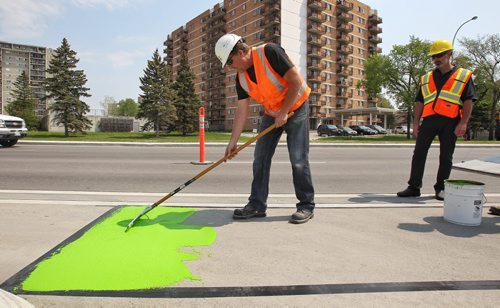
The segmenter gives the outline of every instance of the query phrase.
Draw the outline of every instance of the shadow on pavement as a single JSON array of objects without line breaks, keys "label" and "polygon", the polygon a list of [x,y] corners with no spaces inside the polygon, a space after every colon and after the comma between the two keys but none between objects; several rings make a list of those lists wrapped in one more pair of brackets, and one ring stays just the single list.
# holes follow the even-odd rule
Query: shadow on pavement
[{"label": "shadow on pavement", "polygon": [[290,219],[291,214],[286,216],[269,216],[261,218],[242,219],[234,220],[233,217],[233,209],[199,209],[182,224],[191,225],[206,226],[215,227],[219,227],[230,224],[235,223],[265,222],[286,221]]},{"label": "shadow on pavement", "polygon": [[404,230],[414,232],[419,232],[421,233],[437,231],[445,235],[455,237],[469,238],[484,234],[500,234],[500,217],[482,217],[482,223],[478,226],[466,226],[455,224],[445,221],[442,216],[430,216],[422,219],[426,222],[426,224],[406,223],[402,223],[398,225],[398,228]]},{"label": "shadow on pavement", "polygon": [[372,202],[381,203],[405,204],[409,204],[422,205],[426,203],[426,201],[435,200],[434,196],[430,195],[421,197],[408,197],[404,198],[396,196],[396,194],[393,196],[387,196],[387,194],[381,194],[368,193],[364,194],[361,194],[357,197],[349,198],[348,201],[355,203],[370,203]]}]

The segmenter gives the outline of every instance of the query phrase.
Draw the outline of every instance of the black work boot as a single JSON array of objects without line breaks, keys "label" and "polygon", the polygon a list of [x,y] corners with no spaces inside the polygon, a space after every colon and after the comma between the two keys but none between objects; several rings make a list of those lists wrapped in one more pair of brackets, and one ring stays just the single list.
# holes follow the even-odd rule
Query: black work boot
[{"label": "black work boot", "polygon": [[420,190],[421,189],[410,187],[412,186],[408,186],[405,190],[398,192],[397,195],[399,197],[418,197],[421,195]]},{"label": "black work boot", "polygon": [[247,204],[246,206],[240,209],[235,209],[233,214],[233,218],[236,219],[246,219],[254,217],[266,217],[266,213],[265,211],[257,210],[252,206]]},{"label": "black work boot", "polygon": [[290,222],[289,220],[290,223],[299,224],[304,223],[308,221],[312,218],[314,217],[314,213],[312,211],[305,209],[298,209],[291,217]]}]

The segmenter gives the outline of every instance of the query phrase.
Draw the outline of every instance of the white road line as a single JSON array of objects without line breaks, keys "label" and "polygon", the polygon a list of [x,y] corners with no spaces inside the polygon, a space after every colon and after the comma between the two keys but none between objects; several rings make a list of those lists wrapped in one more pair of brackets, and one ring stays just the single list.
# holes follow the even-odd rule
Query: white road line
[{"label": "white road line", "polygon": [[[0,200],[0,204],[49,205],[94,206],[107,206],[111,207],[123,205],[132,206],[147,206],[151,204],[143,202],[126,202],[104,201],[69,201],[47,200]],[[420,204],[398,203],[372,203],[325,203],[317,204],[315,208],[391,208],[436,207],[442,207],[444,203],[426,203]],[[161,206],[183,207],[202,208],[239,208],[243,205],[240,203],[188,203],[167,202]],[[296,208],[295,203],[285,203],[283,204],[269,204],[267,208]]]},{"label": "white road line", "polygon": [[[0,195],[5,194],[32,194],[78,195],[126,196],[144,196],[148,197],[165,196],[167,193],[155,193],[133,192],[115,192],[81,191],[63,191],[41,190],[0,190]],[[323,198],[380,198],[397,197],[394,193],[377,194],[371,193],[347,194],[325,194],[317,193],[314,197]],[[249,193],[179,193],[175,196],[182,197],[212,197],[216,198],[225,197],[248,197]],[[269,198],[286,198],[288,197],[295,198],[295,194],[281,194],[269,194]],[[484,196],[493,198],[500,197],[500,193],[488,193]],[[430,194],[427,195],[423,194],[421,197],[434,196]]]}]

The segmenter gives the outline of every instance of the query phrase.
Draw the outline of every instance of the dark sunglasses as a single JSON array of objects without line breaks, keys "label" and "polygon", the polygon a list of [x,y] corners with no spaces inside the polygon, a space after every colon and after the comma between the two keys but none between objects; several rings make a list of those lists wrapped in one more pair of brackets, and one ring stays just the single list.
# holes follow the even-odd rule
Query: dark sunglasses
[{"label": "dark sunglasses", "polygon": [[439,58],[440,58],[449,53],[450,52],[447,51],[434,55],[431,56],[432,59]]},{"label": "dark sunglasses", "polygon": [[226,63],[227,67],[228,66],[233,64],[233,56],[237,53],[237,49],[236,48],[232,50],[228,57],[228,59]]}]

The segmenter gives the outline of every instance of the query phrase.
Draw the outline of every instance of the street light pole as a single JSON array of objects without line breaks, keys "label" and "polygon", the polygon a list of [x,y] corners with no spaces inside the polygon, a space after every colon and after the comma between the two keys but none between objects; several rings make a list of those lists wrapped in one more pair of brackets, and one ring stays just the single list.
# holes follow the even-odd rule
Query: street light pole
[{"label": "street light pole", "polygon": [[477,16],[473,16],[472,18],[468,20],[461,24],[457,30],[456,31],[453,37],[452,44],[452,46],[454,46],[454,42],[457,34],[462,27],[463,26],[467,23],[473,20],[475,20],[479,17]]}]

